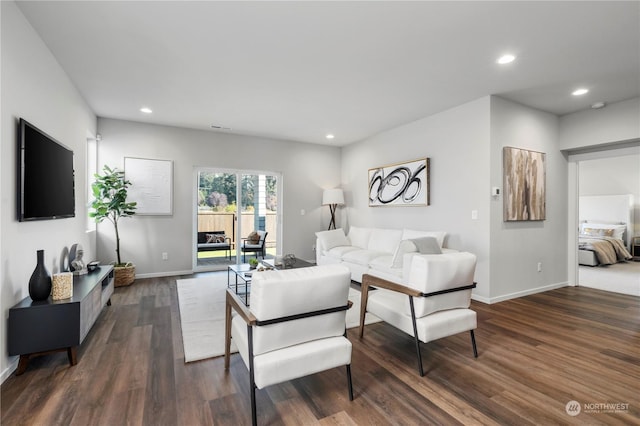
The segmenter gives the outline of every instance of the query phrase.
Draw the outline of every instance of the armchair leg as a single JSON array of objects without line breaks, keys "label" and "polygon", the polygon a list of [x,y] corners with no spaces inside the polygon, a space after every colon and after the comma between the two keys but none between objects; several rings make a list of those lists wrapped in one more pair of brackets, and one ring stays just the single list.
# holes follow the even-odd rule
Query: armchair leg
[{"label": "armchair leg", "polygon": [[360,339],[362,339],[364,331],[365,315],[366,317],[368,299],[369,285],[366,278],[364,277],[361,289],[362,290],[361,295],[361,303],[360,318],[359,335]]},{"label": "armchair leg", "polygon": [[248,336],[249,368],[250,383],[251,401],[251,405],[252,425],[257,426],[256,400],[256,390],[254,374],[253,355],[253,350],[252,327],[249,325],[247,325]]},{"label": "armchair leg", "polygon": [[347,374],[348,384],[349,397],[350,401],[353,401],[353,391],[352,380],[350,364],[347,364],[346,367]]},{"label": "armchair leg", "polygon": [[422,378],[424,373],[421,354],[419,338],[418,337],[414,305],[412,296],[408,296],[409,298],[413,329],[416,349],[418,360],[419,373]]},{"label": "armchair leg", "polygon": [[475,337],[474,332],[474,330],[470,330],[470,332],[474,356],[476,358],[478,357],[478,353],[477,350]]}]

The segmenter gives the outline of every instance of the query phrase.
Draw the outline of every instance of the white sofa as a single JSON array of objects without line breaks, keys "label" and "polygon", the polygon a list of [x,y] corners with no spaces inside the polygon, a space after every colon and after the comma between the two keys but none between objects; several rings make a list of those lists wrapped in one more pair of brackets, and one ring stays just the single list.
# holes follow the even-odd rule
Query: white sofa
[{"label": "white sofa", "polygon": [[[368,274],[402,284],[406,284],[412,272],[412,266],[415,260],[414,270],[424,259],[424,255],[453,252],[457,250],[443,248],[446,232],[440,231],[422,231],[407,229],[392,229],[370,228],[351,226],[347,236],[342,229],[316,232],[316,261],[317,265],[340,264],[347,266],[351,273],[351,279],[357,282],[362,282],[362,274]],[[436,247],[421,247],[422,254],[414,243],[417,239],[424,240],[431,239]]]}]

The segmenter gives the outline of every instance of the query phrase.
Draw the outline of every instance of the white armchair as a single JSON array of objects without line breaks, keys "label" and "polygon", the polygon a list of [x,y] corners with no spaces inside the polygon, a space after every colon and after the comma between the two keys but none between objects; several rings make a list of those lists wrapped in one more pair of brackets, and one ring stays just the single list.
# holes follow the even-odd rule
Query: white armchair
[{"label": "white armchair", "polygon": [[[453,253],[421,256],[415,258],[410,277],[406,286],[369,275],[364,275],[362,282],[362,297],[360,319],[360,338],[363,338],[365,313],[369,312],[408,334],[414,337],[420,376],[424,375],[419,341],[426,343],[437,339],[466,331],[470,331],[474,357],[477,353],[474,331],[477,326],[476,313],[469,308],[472,288],[477,285],[473,281],[476,263],[476,256],[466,252]],[[370,292],[371,287],[378,289]]]},{"label": "white armchair", "polygon": [[[246,305],[231,289],[227,289],[226,306],[225,369],[229,368],[231,338],[235,342],[242,359],[249,370],[251,395],[252,423],[257,425],[256,404],[256,388],[261,389],[268,386],[341,366],[346,366],[349,397],[353,401],[353,394],[350,368],[352,348],[351,342],[346,338],[345,320],[346,312],[352,304],[347,300],[350,284],[350,271],[339,264],[287,270],[254,272],[251,287],[250,307]],[[232,309],[238,313],[232,319]]]}]

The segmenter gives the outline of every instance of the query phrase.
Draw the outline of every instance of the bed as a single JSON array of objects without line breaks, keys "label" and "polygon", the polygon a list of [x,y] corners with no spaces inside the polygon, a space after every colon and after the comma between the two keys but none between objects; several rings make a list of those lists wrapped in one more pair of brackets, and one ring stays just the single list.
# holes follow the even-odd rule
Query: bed
[{"label": "bed", "polygon": [[581,196],[579,205],[580,227],[578,242],[578,261],[580,265],[594,266],[614,264],[618,262],[630,260],[632,257],[629,251],[633,232],[633,195],[610,195],[608,196]]}]

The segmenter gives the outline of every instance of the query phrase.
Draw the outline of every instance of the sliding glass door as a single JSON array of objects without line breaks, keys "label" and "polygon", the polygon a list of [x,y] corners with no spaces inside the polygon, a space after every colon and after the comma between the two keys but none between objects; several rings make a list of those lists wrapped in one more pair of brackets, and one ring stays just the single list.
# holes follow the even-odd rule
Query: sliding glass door
[{"label": "sliding glass door", "polygon": [[[234,263],[242,263],[245,257],[247,261],[251,257],[273,257],[278,250],[280,237],[278,196],[281,186],[281,178],[277,173],[263,172],[252,172],[237,170],[199,169],[195,172],[197,181],[196,206],[194,261],[194,269],[200,271],[226,269],[227,265]],[[266,234],[264,241],[264,250],[254,250],[243,252],[244,242],[253,231],[263,231],[259,234]]]}]

